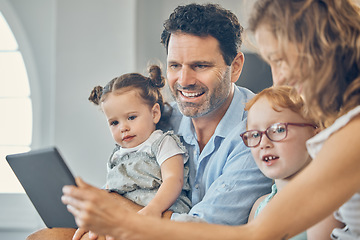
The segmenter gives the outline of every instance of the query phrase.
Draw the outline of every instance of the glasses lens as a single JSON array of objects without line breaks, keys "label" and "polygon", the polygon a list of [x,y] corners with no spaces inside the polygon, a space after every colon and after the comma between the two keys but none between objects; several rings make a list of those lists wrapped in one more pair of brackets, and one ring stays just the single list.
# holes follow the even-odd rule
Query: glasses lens
[{"label": "glasses lens", "polygon": [[248,131],[243,134],[243,140],[246,146],[250,147],[254,147],[254,146],[258,145],[261,139],[261,133],[258,131]]},{"label": "glasses lens", "polygon": [[287,131],[286,124],[281,123],[277,123],[269,127],[266,132],[268,137],[273,141],[279,141],[283,140],[286,136],[287,135]]}]

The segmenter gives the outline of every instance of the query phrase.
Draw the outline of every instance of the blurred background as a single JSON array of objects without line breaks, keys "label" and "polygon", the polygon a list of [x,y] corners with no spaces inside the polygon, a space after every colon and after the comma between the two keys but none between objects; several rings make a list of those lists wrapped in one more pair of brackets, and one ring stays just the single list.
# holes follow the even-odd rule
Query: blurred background
[{"label": "blurred background", "polygon": [[[242,24],[246,28],[248,15],[254,1],[227,0],[217,1],[139,0],[0,0],[0,239],[23,239],[30,233],[45,226],[8,166],[5,155],[50,146],[56,146],[75,176],[80,176],[90,183],[100,188],[105,181],[106,169],[106,162],[114,146],[112,138],[103,115],[99,108],[91,104],[87,99],[93,87],[97,85],[103,85],[116,76],[130,72],[139,72],[147,75],[146,67],[151,63],[162,64],[165,75],[166,63],[166,53],[160,42],[163,22],[176,6],[193,2],[202,3],[218,3],[236,14]],[[269,67],[258,57],[253,46],[246,40],[242,48],[245,55],[245,66],[237,84],[247,87],[256,92],[271,85],[271,76]],[[166,90],[165,95],[171,100]]]}]

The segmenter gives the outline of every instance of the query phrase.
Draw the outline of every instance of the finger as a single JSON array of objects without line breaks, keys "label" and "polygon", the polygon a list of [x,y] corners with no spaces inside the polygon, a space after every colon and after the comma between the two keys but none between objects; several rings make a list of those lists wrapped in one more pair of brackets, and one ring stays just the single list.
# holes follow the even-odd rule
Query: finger
[{"label": "finger", "polygon": [[84,230],[86,229],[78,228],[75,233],[72,239],[73,240],[80,240],[83,235],[88,231]]},{"label": "finger", "polygon": [[72,186],[66,185],[68,186],[64,186],[62,190],[64,195],[83,200],[87,198],[87,196],[91,195],[91,192],[94,192],[94,189],[98,190],[100,190],[96,188],[89,185],[88,185],[85,187],[80,187]]},{"label": "finger", "polygon": [[96,240],[98,237],[99,236],[95,233],[91,231],[89,231],[89,238],[93,240]]},{"label": "finger", "polygon": [[66,205],[68,211],[73,214],[75,218],[78,218],[80,216],[80,212],[79,209],[78,209],[71,205]]},{"label": "finger", "polygon": [[84,204],[84,201],[82,199],[78,199],[78,198],[66,195],[64,195],[61,197],[61,201],[66,205],[70,205],[76,208],[83,208]]},{"label": "finger", "polygon": [[78,177],[77,178],[76,176],[75,181],[78,187],[83,188],[96,188],[91,185],[82,180],[82,178]]}]

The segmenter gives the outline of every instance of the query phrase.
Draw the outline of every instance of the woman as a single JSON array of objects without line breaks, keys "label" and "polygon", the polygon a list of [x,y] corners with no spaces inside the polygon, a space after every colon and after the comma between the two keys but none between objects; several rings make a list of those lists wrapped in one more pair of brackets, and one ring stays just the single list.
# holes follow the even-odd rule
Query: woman
[{"label": "woman", "polygon": [[[272,69],[274,84],[291,84],[303,95],[309,107],[308,111],[318,117],[328,129],[326,129],[309,142],[311,155],[315,159],[274,198],[255,220],[246,225],[234,227],[195,223],[178,223],[141,216],[128,212],[120,206],[105,193],[90,186],[78,179],[79,188],[71,187],[64,188],[64,202],[75,216],[78,224],[82,227],[104,235],[108,234],[118,239],[287,239],[305,230],[330,215],[340,207],[345,205],[345,210],[340,212],[343,218],[348,205],[353,205],[355,218],[359,215],[360,167],[360,137],[359,133],[360,127],[360,17],[358,7],[348,0],[262,0],[257,3],[250,20],[250,29],[254,32],[262,56],[269,62]],[[353,224],[352,219],[346,218],[351,222],[345,222],[352,232],[348,239],[359,239],[359,224]],[[335,233],[338,237],[347,232]],[[333,125],[336,119],[340,120]]]}]

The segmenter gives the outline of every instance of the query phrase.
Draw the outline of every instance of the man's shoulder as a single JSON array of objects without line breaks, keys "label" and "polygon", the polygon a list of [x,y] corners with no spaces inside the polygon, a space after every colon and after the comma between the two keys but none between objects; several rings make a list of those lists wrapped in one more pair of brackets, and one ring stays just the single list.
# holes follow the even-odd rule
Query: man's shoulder
[{"label": "man's shoulder", "polygon": [[235,88],[235,92],[239,92],[234,94],[239,94],[240,97],[236,99],[239,101],[245,101],[245,103],[255,96],[255,92],[254,94],[251,90],[244,87],[243,87],[236,85]]}]

